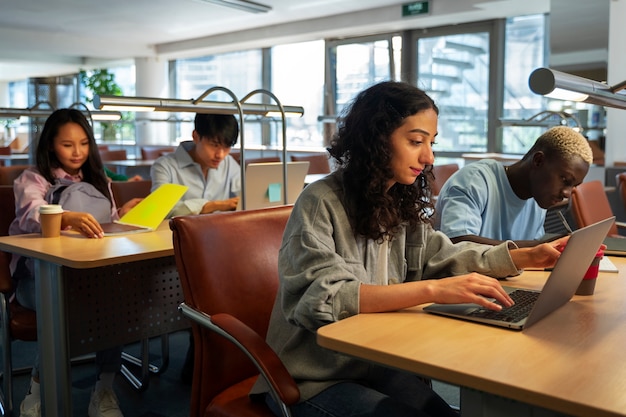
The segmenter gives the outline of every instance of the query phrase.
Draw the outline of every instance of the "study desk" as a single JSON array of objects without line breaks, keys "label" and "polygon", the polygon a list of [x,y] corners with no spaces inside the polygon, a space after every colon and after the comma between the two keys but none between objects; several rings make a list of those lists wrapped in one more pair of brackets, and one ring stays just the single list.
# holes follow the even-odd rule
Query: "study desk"
[{"label": "study desk", "polygon": [[114,169],[118,174],[123,175],[130,177],[135,175],[139,175],[145,179],[150,179],[150,167],[154,164],[155,160],[131,159],[126,160],[110,161],[103,161],[103,164]]},{"label": "study desk", "polygon": [[29,154],[23,153],[14,153],[10,155],[0,155],[0,161],[4,163],[5,166],[10,166],[16,164],[28,164],[30,159],[30,158]]},{"label": "study desk", "polygon": [[494,159],[498,161],[502,162],[508,165],[509,164],[519,161],[523,155],[514,154],[492,153],[463,153],[462,158],[470,162],[479,160],[484,159]]},{"label": "study desk", "polygon": [[305,177],[304,186],[308,185],[311,183],[324,178],[325,177],[329,175],[328,173],[323,173],[325,174],[307,174]]},{"label": "study desk", "polygon": [[[528,329],[521,332],[432,315],[423,311],[421,306],[390,313],[360,314],[320,328],[317,339],[321,346],[374,362],[412,372],[461,387],[461,416],[552,416],[561,414],[584,417],[607,417],[626,416],[626,364],[624,351],[626,344],[626,258],[610,257],[620,273],[600,272],[593,296],[575,296],[570,302]],[[543,271],[526,271],[521,276],[508,279],[506,285],[541,289],[549,272]],[[489,409],[495,403],[496,412]]]},{"label": "study desk", "polygon": [[43,238],[38,234],[21,235],[0,237],[0,250],[32,257],[35,261],[38,340],[41,347],[39,360],[44,416],[72,416],[71,376],[70,358],[84,354],[157,336],[190,327],[177,308],[183,297],[175,264],[172,238],[168,223],[164,221],[156,231],[93,239],[85,238],[75,232],[63,232],[60,238]]}]

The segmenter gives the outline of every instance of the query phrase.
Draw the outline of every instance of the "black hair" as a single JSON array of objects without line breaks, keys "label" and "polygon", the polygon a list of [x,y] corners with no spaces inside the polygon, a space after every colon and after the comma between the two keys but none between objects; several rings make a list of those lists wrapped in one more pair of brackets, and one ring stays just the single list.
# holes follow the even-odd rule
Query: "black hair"
[{"label": "black hair", "polygon": [[234,115],[210,114],[197,113],[194,122],[194,127],[200,138],[206,138],[219,141],[223,146],[230,147],[234,146],[237,142],[239,133],[239,126]]},{"label": "black hair", "polygon": [[374,85],[358,94],[349,107],[345,109],[340,119],[338,131],[330,143],[329,153],[336,160],[338,168],[342,173],[345,195],[344,203],[356,234],[379,240],[392,235],[403,224],[415,225],[419,222],[428,222],[434,211],[429,184],[433,181],[432,166],[428,166],[412,185],[396,183],[387,191],[388,182],[392,177],[390,140],[391,134],[404,123],[405,118],[432,108],[438,115],[438,109],[434,102],[425,92],[414,86],[403,82],[386,81]]},{"label": "black hair", "polygon": [[77,124],[84,130],[89,142],[89,151],[87,160],[81,167],[83,177],[83,181],[90,183],[111,201],[108,183],[93,132],[92,128],[84,114],[80,110],[67,108],[54,111],[47,119],[45,123],[37,145],[36,154],[36,166],[41,175],[43,175],[49,183],[54,184],[56,180],[53,174],[54,169],[62,167],[60,162],[54,150],[54,141],[58,134],[61,127],[69,123],[73,123]]}]

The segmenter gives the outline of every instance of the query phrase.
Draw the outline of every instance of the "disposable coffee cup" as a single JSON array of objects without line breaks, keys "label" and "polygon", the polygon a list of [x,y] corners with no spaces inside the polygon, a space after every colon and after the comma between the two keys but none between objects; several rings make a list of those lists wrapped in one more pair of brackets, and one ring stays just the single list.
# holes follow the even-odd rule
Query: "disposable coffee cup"
[{"label": "disposable coffee cup", "polygon": [[63,210],[61,205],[42,205],[39,209],[42,237],[59,237],[61,229],[61,223]]},{"label": "disposable coffee cup", "polygon": [[602,248],[597,251],[597,252],[591,264],[583,278],[576,292],[577,295],[593,295],[599,271],[600,262],[605,253]]}]

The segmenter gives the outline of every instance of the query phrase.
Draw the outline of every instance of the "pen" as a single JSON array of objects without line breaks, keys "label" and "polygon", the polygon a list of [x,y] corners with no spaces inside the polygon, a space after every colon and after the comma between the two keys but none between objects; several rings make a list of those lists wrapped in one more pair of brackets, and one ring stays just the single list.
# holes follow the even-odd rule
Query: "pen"
[{"label": "pen", "polygon": [[568,232],[569,233],[571,234],[573,232],[566,219],[561,211],[557,211],[557,214]]}]

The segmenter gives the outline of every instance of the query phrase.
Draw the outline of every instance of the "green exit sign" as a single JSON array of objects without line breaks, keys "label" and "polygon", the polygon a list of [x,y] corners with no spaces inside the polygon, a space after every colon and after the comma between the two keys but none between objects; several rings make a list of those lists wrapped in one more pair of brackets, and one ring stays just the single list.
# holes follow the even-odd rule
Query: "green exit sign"
[{"label": "green exit sign", "polygon": [[430,10],[430,0],[420,1],[408,3],[402,5],[402,16],[404,17],[420,15],[429,14]]}]

